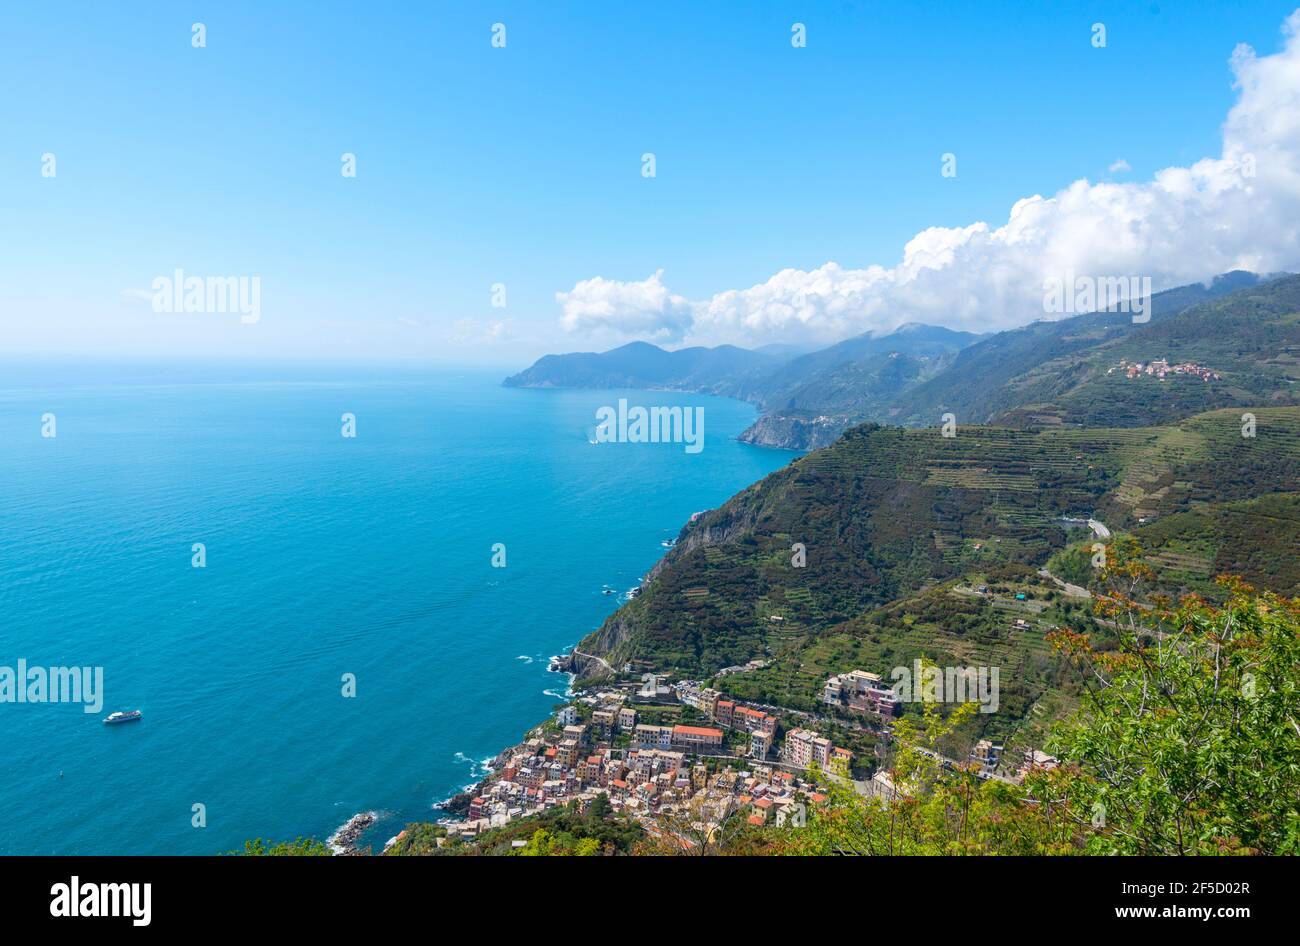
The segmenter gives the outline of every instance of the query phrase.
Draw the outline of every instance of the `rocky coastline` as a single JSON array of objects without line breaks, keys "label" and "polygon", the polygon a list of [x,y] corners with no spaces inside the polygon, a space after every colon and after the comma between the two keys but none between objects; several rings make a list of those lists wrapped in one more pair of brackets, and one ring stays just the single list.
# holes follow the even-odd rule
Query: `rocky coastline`
[{"label": "rocky coastline", "polygon": [[373,812],[363,812],[353,816],[329,838],[327,843],[334,856],[356,856],[364,853],[356,848],[356,843],[364,832],[376,822],[378,816]]}]

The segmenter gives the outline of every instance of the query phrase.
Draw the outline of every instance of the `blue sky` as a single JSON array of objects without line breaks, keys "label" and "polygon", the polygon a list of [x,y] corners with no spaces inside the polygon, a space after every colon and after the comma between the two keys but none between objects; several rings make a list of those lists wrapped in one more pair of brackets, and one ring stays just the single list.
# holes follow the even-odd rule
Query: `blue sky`
[{"label": "blue sky", "polygon": [[[866,3],[102,4],[8,4],[0,14],[0,273],[0,352],[408,358],[513,364],[546,352],[601,347],[606,335],[562,330],[557,295],[590,278],[636,282],[656,273],[686,301],[758,285],[785,268],[896,266],[908,240],[926,227],[999,226],[1020,197],[1053,194],[1073,181],[1146,180],[1159,169],[1221,154],[1223,120],[1236,100],[1228,58],[1238,42],[1274,54],[1292,3],[871,4]],[[260,275],[261,319],[255,326],[215,314],[160,314],[131,294],[178,267],[194,275]],[[807,48],[791,48],[791,23],[806,23]],[[942,153],[957,154],[958,177],[939,175]],[[357,155],[356,179],[340,176],[341,153]],[[191,48],[193,22],[206,24],[207,48]],[[507,47],[491,48],[492,23],[506,24]],[[491,284],[506,284],[507,307],[490,306]],[[1107,48],[1092,48],[1092,23],[1106,24]],[[642,153],[656,154],[657,177],[641,177]],[[56,155],[57,177],[40,176],[44,153]],[[1131,170],[1108,171],[1122,157]]]}]

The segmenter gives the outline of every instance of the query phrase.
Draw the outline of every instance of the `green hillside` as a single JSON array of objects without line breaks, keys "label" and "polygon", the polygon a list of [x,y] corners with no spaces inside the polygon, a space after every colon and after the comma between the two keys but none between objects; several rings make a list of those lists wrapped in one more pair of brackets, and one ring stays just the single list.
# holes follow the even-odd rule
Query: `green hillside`
[{"label": "green hillside", "polygon": [[[1230,274],[1209,287],[1186,287],[1153,296],[1151,321],[1135,325],[1127,314],[1097,313],[1055,322],[1041,322],[987,338],[960,352],[945,371],[907,391],[880,419],[903,424],[934,424],[945,411],[971,423],[1068,424],[1087,426],[1142,426],[1167,422],[1194,413],[1227,406],[1300,402],[1300,277],[1290,276],[1256,284],[1250,274]],[[1125,378],[1121,362],[1150,362],[1156,359],[1201,364],[1221,377],[1212,381],[1172,373],[1163,380],[1148,376]]]},{"label": "green hillside", "polygon": [[1064,594],[1051,579],[1026,566],[996,566],[936,585],[790,644],[762,668],[723,677],[717,684],[734,697],[817,712],[827,676],[857,668],[873,670],[889,681],[891,667],[911,667],[915,659],[925,658],[941,666],[998,667],[1000,696],[997,712],[977,715],[957,733],[956,742],[967,745],[978,735],[1003,740],[1030,724],[1038,730],[1076,704],[1076,695],[1063,663],[1044,636],[1059,626],[1106,635],[1091,619],[1091,600]]},{"label": "green hillside", "polygon": [[738,388],[738,395],[758,403],[766,413],[740,437],[743,441],[807,450],[829,445],[848,426],[877,415],[907,389],[945,370],[960,350],[978,340],[976,335],[930,326],[912,324],[886,336],[861,336],[795,359],[776,370],[754,378]]},{"label": "green hillside", "polygon": [[[1203,503],[1230,503],[1295,489],[1300,460],[1300,408],[1257,408],[1255,437],[1242,437],[1240,412],[1217,411],[1163,427],[1110,429],[961,427],[952,439],[933,429],[856,427],[830,448],[814,452],[757,483],[685,528],[676,547],[656,568],[641,595],[615,613],[579,646],[583,652],[606,655],[615,666],[628,661],[697,676],[756,658],[773,658],[837,625],[915,593],[928,585],[1011,565],[1040,567],[1073,540],[1061,518],[1095,516],[1116,532],[1197,509]],[[806,567],[791,564],[796,542],[806,547]]]},{"label": "green hillside", "polygon": [[[1175,597],[1192,592],[1212,600],[1223,600],[1226,592],[1214,582],[1217,576],[1228,574],[1240,577],[1253,586],[1289,597],[1300,596],[1300,493],[1277,493],[1251,500],[1203,505],[1138,526],[1131,534],[1143,551],[1143,560],[1152,570],[1159,589]],[[1095,577],[1089,544],[1085,542],[1056,554],[1048,566],[1053,574],[1080,585],[1092,587]]]}]

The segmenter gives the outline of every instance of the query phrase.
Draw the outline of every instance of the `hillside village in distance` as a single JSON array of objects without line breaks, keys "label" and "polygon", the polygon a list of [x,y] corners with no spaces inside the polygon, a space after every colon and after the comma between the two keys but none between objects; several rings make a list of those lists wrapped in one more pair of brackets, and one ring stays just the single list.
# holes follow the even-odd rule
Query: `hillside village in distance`
[{"label": "hillside village in distance", "polygon": [[1170,364],[1166,358],[1159,358],[1148,362],[1121,360],[1119,364],[1108,369],[1106,374],[1111,375],[1122,372],[1127,380],[1143,376],[1153,377],[1163,381],[1171,376],[1180,375],[1196,378],[1206,382],[1222,380],[1222,375],[1217,371],[1193,362]]},{"label": "hillside village in distance", "polygon": [[[470,840],[487,831],[556,807],[574,805],[583,814],[602,796],[613,811],[644,818],[678,812],[715,823],[740,815],[753,825],[796,823],[826,797],[816,775],[852,784],[859,793],[889,801],[901,793],[877,759],[859,760],[811,727],[818,721],[814,714],[727,699],[717,690],[688,679],[669,683],[660,675],[648,672],[641,677],[580,692],[550,720],[531,731],[525,741],[499,754],[487,779],[448,805],[465,819],[440,821],[448,839]],[[850,718],[884,744],[901,707],[899,696],[874,672],[855,670],[828,677],[821,698],[826,711]],[[981,738],[965,762],[978,766],[980,777],[1017,781],[1032,768],[1053,768],[1058,761],[1038,750],[1028,750],[1011,774],[1000,774],[1002,746]]]}]

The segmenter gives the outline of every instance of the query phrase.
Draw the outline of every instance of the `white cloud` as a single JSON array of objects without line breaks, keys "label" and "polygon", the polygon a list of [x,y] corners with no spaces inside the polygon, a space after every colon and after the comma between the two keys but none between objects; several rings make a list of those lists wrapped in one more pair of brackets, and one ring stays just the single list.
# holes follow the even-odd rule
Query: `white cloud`
[{"label": "white cloud", "polygon": [[1127,161],[1121,157],[1111,163],[1108,167],[1108,171],[1112,173],[1124,173],[1130,171],[1131,167]]},{"label": "white cloud", "polygon": [[662,283],[662,268],[646,279],[638,282],[625,282],[597,277],[579,282],[568,292],[556,292],[556,298],[562,305],[561,323],[566,331],[586,334],[635,337],[670,343],[680,341],[693,319],[692,305],[683,297],[670,292]]},{"label": "white cloud", "polygon": [[659,273],[639,284],[590,279],[557,296],[564,306],[563,325],[571,331],[598,328],[656,340],[757,345],[770,342],[829,342],[870,330],[888,331],[906,322],[922,321],[979,331],[1004,329],[1043,317],[1043,280],[1069,272],[1093,276],[1150,275],[1157,290],[1208,278],[1234,268],[1270,272],[1300,268],[1300,13],[1299,9],[1283,23],[1284,47],[1274,55],[1260,56],[1243,44],[1230,56],[1238,97],[1223,126],[1222,154],[1185,167],[1168,167],[1141,183],[1075,181],[1049,197],[1036,195],[1016,201],[1004,223],[995,227],[981,221],[962,228],[929,228],[910,239],[897,266],[847,269],[831,261],[812,271],[787,269],[750,288],[720,292],[708,300],[691,304],[662,285]]}]

